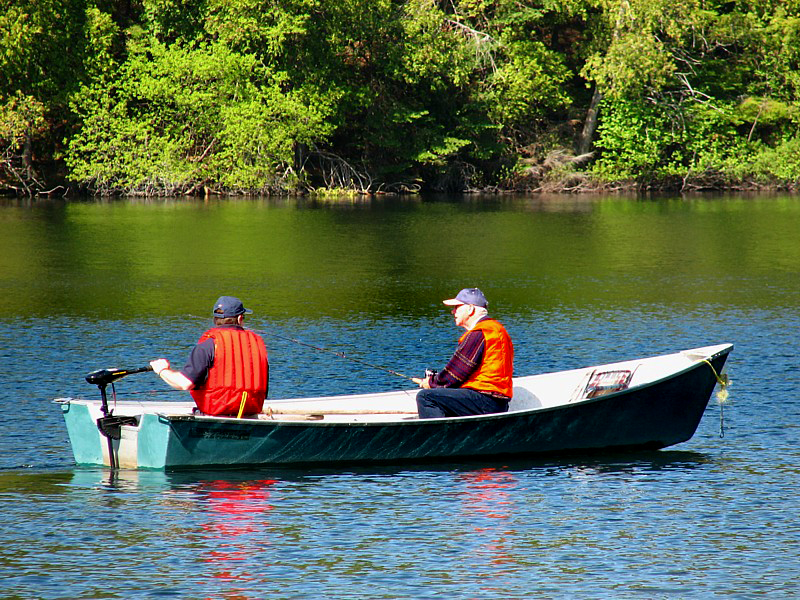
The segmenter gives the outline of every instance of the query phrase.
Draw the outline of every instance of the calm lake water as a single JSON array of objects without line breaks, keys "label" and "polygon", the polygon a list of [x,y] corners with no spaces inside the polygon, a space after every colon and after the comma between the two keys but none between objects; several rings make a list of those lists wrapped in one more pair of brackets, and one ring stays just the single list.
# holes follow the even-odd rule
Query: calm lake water
[{"label": "calm lake water", "polygon": [[[716,598],[797,597],[800,593],[800,448],[800,196],[769,195],[639,199],[619,197],[480,197],[326,202],[288,200],[0,201],[0,291],[5,302],[0,318],[0,391],[6,414],[0,426],[0,596],[12,598],[183,597],[187,598]],[[271,398],[385,390],[407,386],[399,377],[287,341],[288,336],[412,375],[444,365],[459,334],[440,300],[474,284],[485,290],[492,314],[506,324],[516,344],[516,374],[531,374],[726,342],[736,344],[727,369],[733,383],[725,406],[713,399],[694,438],[683,444],[657,452],[518,461],[325,469],[164,473],[75,468],[56,397],[97,394],[82,378],[97,367],[138,367],[161,355],[180,365],[209,321],[209,309],[219,294],[239,295],[254,311],[247,323],[266,336],[271,358]],[[131,376],[116,386],[120,397],[148,397],[165,389],[153,373]]]}]

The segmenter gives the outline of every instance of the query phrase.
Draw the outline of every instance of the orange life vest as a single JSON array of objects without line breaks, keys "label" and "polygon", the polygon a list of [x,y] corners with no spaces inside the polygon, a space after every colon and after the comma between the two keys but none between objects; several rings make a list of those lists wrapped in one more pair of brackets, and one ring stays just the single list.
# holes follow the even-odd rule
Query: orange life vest
[{"label": "orange life vest", "polygon": [[199,409],[205,414],[231,416],[257,413],[262,410],[268,387],[268,360],[266,347],[262,339],[250,330],[225,327],[208,329],[200,338],[199,343],[211,338],[215,343],[214,360],[204,384],[190,391]]},{"label": "orange life vest", "polygon": [[483,360],[479,366],[460,387],[467,388],[486,393],[490,392],[511,398],[513,393],[512,377],[513,373],[513,346],[509,335],[501,323],[492,319],[483,319],[471,330],[464,333],[461,337],[460,342],[473,330],[479,330],[483,332],[485,342]]}]

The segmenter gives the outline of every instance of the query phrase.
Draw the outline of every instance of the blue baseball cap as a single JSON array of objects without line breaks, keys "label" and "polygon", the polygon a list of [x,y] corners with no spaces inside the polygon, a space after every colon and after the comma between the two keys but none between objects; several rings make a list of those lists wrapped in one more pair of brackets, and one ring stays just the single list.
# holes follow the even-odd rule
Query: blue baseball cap
[{"label": "blue baseball cap", "polygon": [[477,288],[465,288],[458,293],[455,298],[444,300],[443,303],[450,306],[456,306],[464,304],[468,304],[485,308],[488,308],[488,302],[482,291]]},{"label": "blue baseball cap", "polygon": [[220,318],[237,317],[237,316],[248,313],[252,313],[252,311],[244,308],[243,304],[240,299],[232,296],[220,296],[216,302],[212,310],[212,316]]}]

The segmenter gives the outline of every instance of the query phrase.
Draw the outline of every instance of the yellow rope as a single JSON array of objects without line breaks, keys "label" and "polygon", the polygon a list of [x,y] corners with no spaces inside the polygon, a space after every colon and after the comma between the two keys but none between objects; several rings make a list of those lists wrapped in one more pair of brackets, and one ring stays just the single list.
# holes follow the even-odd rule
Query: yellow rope
[{"label": "yellow rope", "polygon": [[247,391],[243,391],[239,410],[237,417],[237,418],[241,418],[242,416],[247,397]]},{"label": "yellow rope", "polygon": [[725,434],[724,417],[724,405],[728,397],[728,393],[727,388],[730,383],[730,380],[727,374],[718,374],[709,360],[704,359],[703,362],[709,365],[720,387],[716,395],[720,409],[720,438],[723,438]]},{"label": "yellow rope", "polygon": [[709,365],[721,389],[717,392],[716,396],[719,402],[722,403],[728,399],[729,394],[727,388],[730,384],[730,380],[727,374],[719,375],[709,360],[705,359],[702,361]]}]

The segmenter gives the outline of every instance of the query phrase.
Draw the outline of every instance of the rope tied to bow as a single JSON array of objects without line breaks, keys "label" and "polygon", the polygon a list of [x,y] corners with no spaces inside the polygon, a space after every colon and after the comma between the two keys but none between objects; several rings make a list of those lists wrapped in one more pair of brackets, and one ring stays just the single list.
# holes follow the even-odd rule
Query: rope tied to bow
[{"label": "rope tied to bow", "polygon": [[720,408],[720,438],[724,438],[724,406],[729,397],[728,387],[730,386],[730,379],[726,373],[719,374],[709,360],[705,359],[703,361],[710,367],[715,377],[720,389],[716,393],[717,402]]}]

